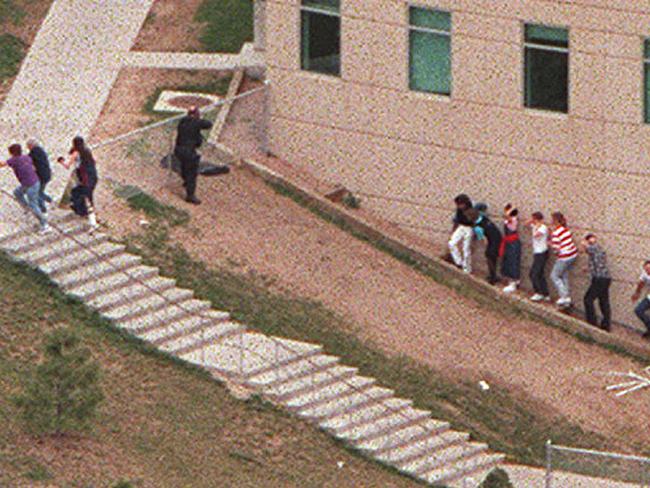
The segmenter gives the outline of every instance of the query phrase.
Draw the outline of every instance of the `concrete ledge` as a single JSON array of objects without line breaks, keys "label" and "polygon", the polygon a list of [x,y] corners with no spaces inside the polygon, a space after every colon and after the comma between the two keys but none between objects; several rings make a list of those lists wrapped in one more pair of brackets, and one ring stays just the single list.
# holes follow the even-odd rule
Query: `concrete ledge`
[{"label": "concrete ledge", "polygon": [[590,326],[582,321],[560,312],[548,305],[536,304],[517,296],[505,295],[499,290],[474,276],[466,274],[437,257],[415,249],[387,227],[380,229],[378,224],[338,205],[292,181],[280,173],[250,159],[243,159],[242,166],[272,185],[278,186],[310,208],[332,220],[357,236],[369,241],[378,247],[407,262],[446,286],[478,302],[483,306],[506,313],[520,314],[527,318],[536,320],[560,329],[585,341],[594,342],[617,353],[624,354],[642,362],[650,361],[650,342],[647,346],[639,336],[638,341],[614,335]]}]

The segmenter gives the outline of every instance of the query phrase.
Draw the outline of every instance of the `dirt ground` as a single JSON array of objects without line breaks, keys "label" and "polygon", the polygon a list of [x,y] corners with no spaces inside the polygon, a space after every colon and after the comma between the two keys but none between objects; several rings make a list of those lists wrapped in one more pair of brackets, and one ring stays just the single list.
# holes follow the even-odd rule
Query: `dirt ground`
[{"label": "dirt ground", "polygon": [[[612,371],[640,370],[639,364],[594,345],[581,342],[560,331],[529,320],[506,318],[498,313],[479,308],[476,304],[428,278],[402,263],[351,236],[276,193],[247,171],[235,169],[229,176],[199,180],[198,195],[204,202],[199,208],[182,202],[180,181],[165,182],[154,166],[137,170],[138,183],[162,201],[189,210],[192,218],[190,226],[179,230],[174,237],[195,257],[214,265],[236,266],[238,272],[254,271],[271,279],[279,290],[320,301],[355,324],[354,333],[391,354],[403,354],[456,378],[497,383],[532,400],[545,412],[555,412],[591,430],[606,435],[610,442],[605,449],[635,452],[650,443],[650,430],[646,428],[650,410],[647,391],[617,399],[603,388],[612,382],[600,374]],[[223,140],[246,154],[255,154],[259,144],[252,139],[259,131],[260,102],[251,99],[236,104]],[[109,221],[116,232],[138,223],[125,223],[112,197],[105,189],[99,197],[103,218]],[[104,160],[102,172],[133,181],[136,169]],[[126,98],[109,102],[117,112],[120,104],[129,104]]]},{"label": "dirt ground", "polygon": [[[93,144],[124,133],[139,127],[152,120],[152,114],[145,112],[145,105],[149,97],[153,96],[158,89],[174,89],[185,86],[210,84],[223,77],[228,76],[230,72],[215,71],[168,70],[155,69],[124,68],[120,73],[113,87],[110,98],[104,106],[99,120],[93,129],[90,140]],[[168,114],[165,116],[170,117],[175,114]]]},{"label": "dirt ground", "polygon": [[[19,0],[15,3],[25,12],[23,19],[16,25],[7,20],[0,25],[0,33],[4,34],[7,33],[17,37],[23,41],[28,49],[31,45],[43,21],[49,10],[52,0]],[[0,84],[0,106],[2,103],[3,99],[10,90],[14,77]]]},{"label": "dirt ground", "polygon": [[194,15],[203,0],[157,0],[153,6],[133,47],[134,50],[143,51],[170,52],[176,51],[189,52],[201,51],[201,44],[199,40],[200,30],[200,24],[194,21]]}]

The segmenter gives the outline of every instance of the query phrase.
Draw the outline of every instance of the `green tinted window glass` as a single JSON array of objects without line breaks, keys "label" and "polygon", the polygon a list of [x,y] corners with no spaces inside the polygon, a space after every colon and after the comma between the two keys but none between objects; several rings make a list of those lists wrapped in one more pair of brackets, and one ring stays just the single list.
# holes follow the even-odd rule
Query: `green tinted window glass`
[{"label": "green tinted window glass", "polygon": [[447,12],[414,7],[410,7],[409,13],[410,25],[416,27],[430,28],[432,29],[450,32],[451,30],[451,14]]},{"label": "green tinted window glass", "polygon": [[422,91],[446,95],[450,95],[451,91],[451,40],[449,36],[419,31],[410,31],[410,86],[412,90]]},{"label": "green tinted window glass", "polygon": [[650,59],[650,39],[646,39],[644,43],[644,56],[646,59]]},{"label": "green tinted window glass", "polygon": [[329,11],[333,13],[338,13],[340,9],[340,0],[302,0],[302,6],[314,8],[320,10]]},{"label": "green tinted window glass", "polygon": [[548,27],[540,25],[525,25],[525,38],[526,42],[559,47],[568,47],[569,43],[568,29]]}]

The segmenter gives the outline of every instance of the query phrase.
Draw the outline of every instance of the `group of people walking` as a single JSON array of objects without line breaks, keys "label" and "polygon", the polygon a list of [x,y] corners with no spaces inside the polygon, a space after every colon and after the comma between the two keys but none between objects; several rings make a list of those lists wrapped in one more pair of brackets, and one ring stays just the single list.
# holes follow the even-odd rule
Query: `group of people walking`
[{"label": "group of people walking", "polygon": [[[587,322],[609,332],[611,328],[611,311],[609,293],[612,280],[607,261],[606,253],[599,243],[595,233],[587,233],[578,246],[562,212],[552,212],[550,226],[545,223],[544,215],[538,211],[533,213],[524,224],[530,231],[532,246],[532,266],[528,274],[534,291],[530,299],[535,302],[551,302],[550,293],[545,275],[551,252],[555,255],[550,277],[558,296],[556,303],[559,308],[565,310],[573,306],[570,291],[570,272],[576,262],[580,249],[588,256],[591,281],[583,299]],[[521,281],[522,246],[520,236],[519,210],[510,204],[504,206],[502,230],[488,217],[486,204],[480,203],[474,204],[466,194],[460,194],[454,199],[456,210],[453,219],[453,230],[449,241],[450,261],[467,273],[472,273],[472,241],[485,242],[485,255],[489,272],[487,280],[491,285],[500,282],[496,268],[501,260],[500,273],[506,283],[503,289],[504,293],[513,293],[519,288]],[[635,313],[648,329],[643,337],[650,340],[650,295],[636,305]],[[632,297],[632,301],[638,301],[644,288],[650,288],[650,260],[643,267],[638,286]],[[598,299],[602,318],[598,323],[594,304]]]},{"label": "group of people walking", "polygon": [[[52,177],[52,173],[48,154],[40,144],[34,139],[29,139],[26,144],[28,151],[25,155],[22,145],[17,143],[12,144],[8,149],[10,157],[5,161],[0,161],[0,167],[7,166],[13,170],[19,184],[14,191],[14,196],[22,207],[27,211],[31,211],[39,221],[40,227],[39,233],[49,233],[51,229],[48,223],[48,204],[52,204],[52,199],[45,190]],[[61,157],[57,158],[57,162],[67,169],[74,168],[74,173],[77,181],[71,192],[71,208],[78,215],[88,217],[91,232],[95,230],[98,226],[94,210],[94,191],[98,181],[98,177],[95,160],[90,150],[82,137],[78,136],[73,139],[67,158]]]}]

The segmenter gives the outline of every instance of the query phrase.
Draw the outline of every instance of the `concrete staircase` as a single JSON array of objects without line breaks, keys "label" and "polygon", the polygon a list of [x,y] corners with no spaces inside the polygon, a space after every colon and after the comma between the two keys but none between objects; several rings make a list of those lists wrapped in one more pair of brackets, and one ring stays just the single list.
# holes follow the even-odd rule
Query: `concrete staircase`
[{"label": "concrete staircase", "polygon": [[333,436],[373,458],[415,478],[437,485],[475,487],[504,459],[504,455],[488,453],[486,445],[469,441],[469,435],[451,430],[448,423],[432,419],[429,412],[414,408],[410,400],[395,397],[392,390],[377,385],[375,379],[358,375],[357,369],[339,364],[339,358],[324,353],[321,346],[257,333],[232,320],[227,312],[211,310],[209,302],[195,299],[192,291],[176,287],[175,281],[159,276],[157,269],[143,265],[140,258],[126,253],[123,245],[114,243],[103,233],[88,234],[85,222],[68,213],[56,210],[49,217],[55,232],[45,235],[35,234],[33,228],[17,226],[0,230],[0,248],[11,256],[43,271],[68,294],[77,297],[119,327],[171,354],[211,371],[214,376],[263,397],[316,424]]}]

